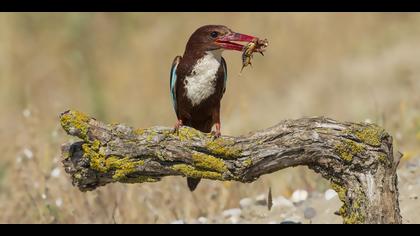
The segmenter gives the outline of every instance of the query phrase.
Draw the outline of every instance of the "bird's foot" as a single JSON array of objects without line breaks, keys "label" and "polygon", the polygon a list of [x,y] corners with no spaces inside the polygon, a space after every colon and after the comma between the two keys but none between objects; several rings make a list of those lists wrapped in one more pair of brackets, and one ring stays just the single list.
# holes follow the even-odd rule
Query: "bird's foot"
[{"label": "bird's foot", "polygon": [[173,133],[178,135],[179,134],[179,130],[183,125],[183,124],[182,120],[177,120],[176,124],[175,124],[173,129],[172,132]]},{"label": "bird's foot", "polygon": [[216,131],[212,131],[211,134],[212,134],[212,138],[213,140],[217,138],[221,137],[221,126],[220,122],[216,122],[215,127],[216,125]]},{"label": "bird's foot", "polygon": [[212,131],[211,133],[213,141],[214,140],[221,137],[221,132],[219,131]]}]

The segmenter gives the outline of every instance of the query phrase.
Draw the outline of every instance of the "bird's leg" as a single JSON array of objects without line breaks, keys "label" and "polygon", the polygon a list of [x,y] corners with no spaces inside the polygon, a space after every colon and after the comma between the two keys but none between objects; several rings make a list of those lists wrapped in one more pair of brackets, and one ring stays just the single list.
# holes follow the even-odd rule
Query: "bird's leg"
[{"label": "bird's leg", "polygon": [[221,135],[221,126],[220,122],[219,122],[215,124],[216,131],[213,131],[213,134],[215,138],[219,138]]},{"label": "bird's leg", "polygon": [[220,104],[217,109],[214,110],[213,115],[213,120],[215,125],[216,131],[212,131],[212,136],[213,134],[214,138],[219,138],[221,135],[221,130],[220,113]]},{"label": "bird's leg", "polygon": [[178,133],[178,132],[181,126],[182,127],[183,125],[183,121],[180,119],[179,118],[174,126],[173,133]]}]

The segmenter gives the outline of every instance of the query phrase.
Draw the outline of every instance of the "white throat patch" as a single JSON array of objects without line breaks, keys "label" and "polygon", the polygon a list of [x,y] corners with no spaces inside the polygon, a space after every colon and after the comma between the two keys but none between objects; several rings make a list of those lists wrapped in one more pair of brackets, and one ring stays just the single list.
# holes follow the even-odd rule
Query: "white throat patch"
[{"label": "white throat patch", "polygon": [[195,106],[199,104],[205,99],[212,95],[215,91],[216,83],[216,74],[218,70],[221,63],[221,50],[216,50],[212,51],[208,51],[205,56],[198,60],[194,66],[191,75],[185,78],[184,83],[186,90],[186,95],[190,100],[193,106]]}]

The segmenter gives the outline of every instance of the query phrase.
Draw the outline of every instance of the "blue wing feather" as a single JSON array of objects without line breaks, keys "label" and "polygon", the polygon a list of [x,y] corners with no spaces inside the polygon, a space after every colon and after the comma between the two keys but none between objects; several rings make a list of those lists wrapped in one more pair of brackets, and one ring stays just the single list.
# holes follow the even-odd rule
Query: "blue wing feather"
[{"label": "blue wing feather", "polygon": [[177,113],[177,109],[176,94],[176,82],[177,78],[176,71],[178,65],[181,58],[180,56],[176,56],[172,64],[170,75],[170,90],[173,106],[176,113]]}]

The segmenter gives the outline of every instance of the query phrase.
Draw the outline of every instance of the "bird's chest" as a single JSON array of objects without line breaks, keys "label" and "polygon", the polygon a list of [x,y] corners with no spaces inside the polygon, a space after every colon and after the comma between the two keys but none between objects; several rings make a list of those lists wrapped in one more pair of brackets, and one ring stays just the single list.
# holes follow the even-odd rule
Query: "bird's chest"
[{"label": "bird's chest", "polygon": [[185,94],[193,106],[198,105],[208,98],[216,92],[217,78],[217,73],[219,69],[221,63],[220,59],[212,54],[207,54],[202,58],[197,61],[192,70],[191,74],[184,79]]}]

